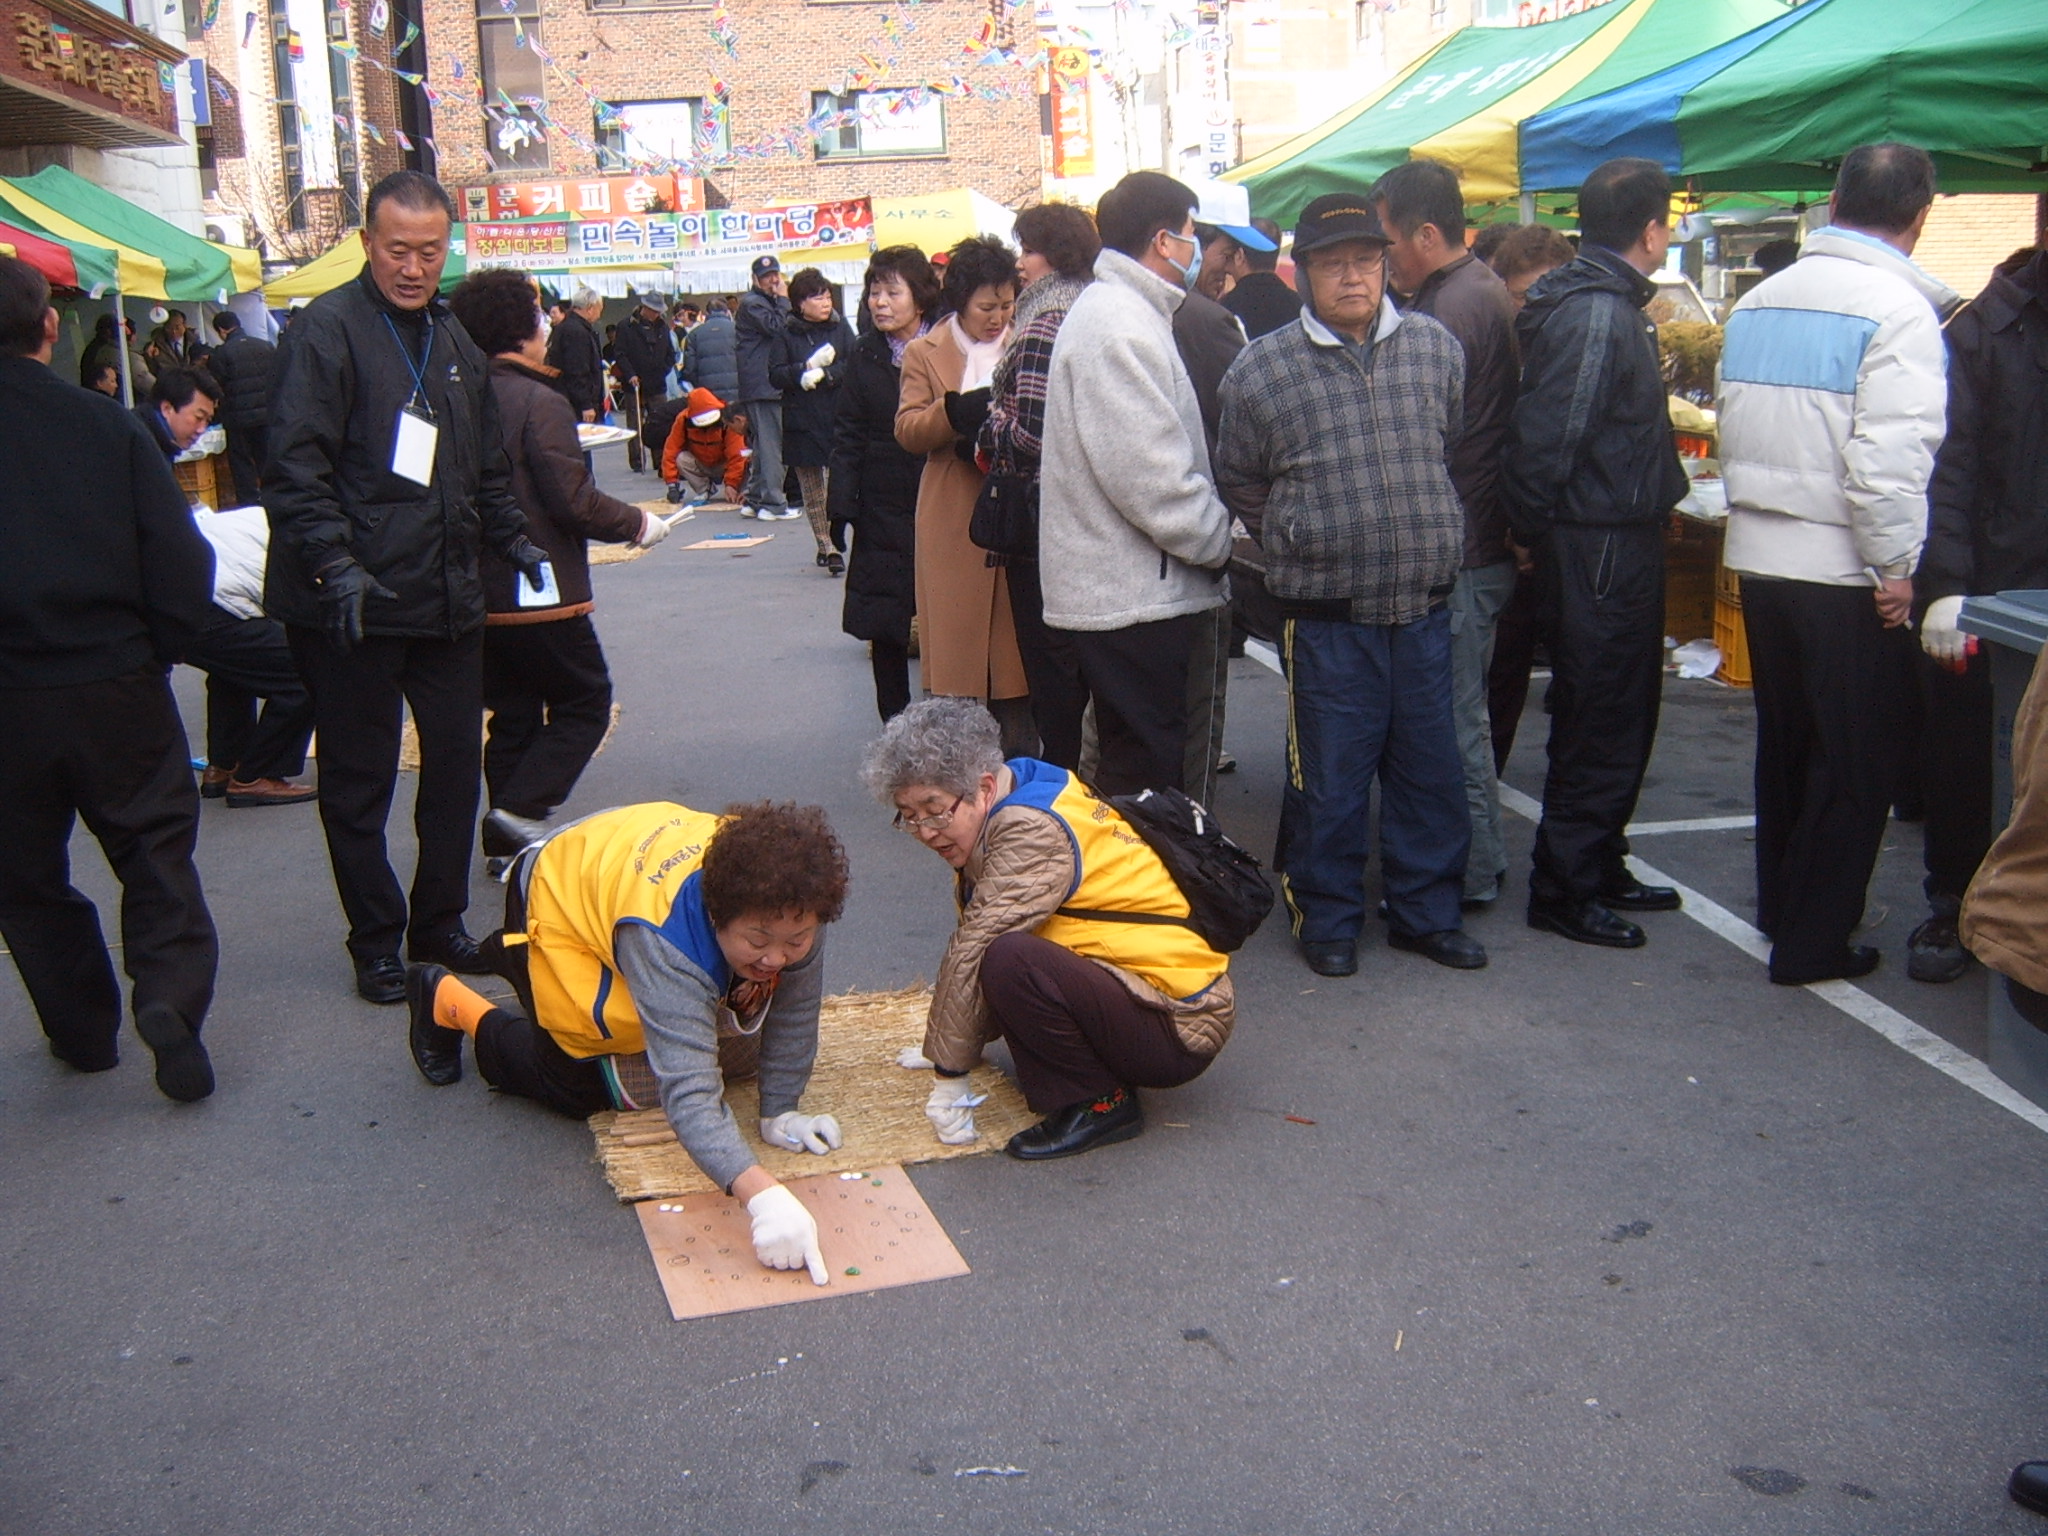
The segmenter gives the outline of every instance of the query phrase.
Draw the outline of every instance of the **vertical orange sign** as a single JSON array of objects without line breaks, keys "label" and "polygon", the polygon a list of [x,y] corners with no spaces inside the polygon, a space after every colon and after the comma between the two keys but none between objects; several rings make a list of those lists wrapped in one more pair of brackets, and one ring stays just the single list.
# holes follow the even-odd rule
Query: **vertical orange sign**
[{"label": "vertical orange sign", "polygon": [[1086,50],[1072,46],[1052,49],[1049,59],[1053,125],[1053,175],[1059,178],[1087,176],[1095,173],[1095,151],[1089,83],[1089,58]]}]

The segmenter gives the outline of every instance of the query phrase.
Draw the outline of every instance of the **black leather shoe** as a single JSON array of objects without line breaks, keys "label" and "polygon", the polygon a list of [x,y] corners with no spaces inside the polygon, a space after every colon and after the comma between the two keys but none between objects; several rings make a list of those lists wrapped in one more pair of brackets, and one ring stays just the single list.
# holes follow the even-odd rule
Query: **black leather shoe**
[{"label": "black leather shoe", "polygon": [[1616,948],[1638,948],[1646,944],[1646,936],[1640,927],[1617,916],[1598,901],[1589,899],[1581,902],[1543,902],[1532,900],[1528,908],[1527,921],[1530,927],[1556,934],[1579,943]]},{"label": "black leather shoe", "polygon": [[1461,930],[1453,929],[1417,935],[1404,934],[1390,929],[1387,936],[1390,947],[1417,953],[1441,965],[1455,969],[1474,970],[1486,967],[1488,958],[1482,946]]},{"label": "black leather shoe", "polygon": [[165,1096],[177,1102],[195,1102],[211,1095],[216,1084],[209,1056],[197,1035],[182,1018],[165,1005],[151,1005],[137,1015],[137,1030],[156,1057],[155,1082]]},{"label": "black leather shoe", "polygon": [[1644,912],[1660,912],[1681,910],[1682,899],[1678,891],[1673,887],[1645,885],[1631,875],[1620,882],[1610,882],[1602,886],[1597,897],[1598,902],[1611,911]]},{"label": "black leather shoe", "polygon": [[1907,941],[1907,974],[1914,980],[1936,984],[1953,982],[1961,977],[1968,968],[1971,957],[1960,941],[1955,913],[1936,912],[1913,930]]},{"label": "black leather shoe", "polygon": [[2048,1514],[2048,1461],[2030,1461],[2019,1464],[2013,1471],[2008,1482],[2008,1495],[2016,1503],[2033,1512]]},{"label": "black leather shoe", "polygon": [[443,934],[417,937],[407,940],[407,959],[415,963],[440,965],[453,972],[463,975],[494,975],[492,968],[486,961],[478,941],[460,928]]},{"label": "black leather shoe", "polygon": [[483,819],[480,837],[482,850],[486,856],[509,858],[516,855],[532,844],[544,840],[550,831],[545,821],[521,817],[501,809],[493,809]]},{"label": "black leather shoe", "polygon": [[1039,1123],[1013,1136],[1004,1149],[1011,1157],[1023,1160],[1046,1160],[1079,1154],[1095,1147],[1131,1139],[1143,1133],[1143,1115],[1134,1091],[1122,1088],[1114,1099],[1084,1101],[1059,1110]]},{"label": "black leather shoe", "polygon": [[90,1074],[111,1070],[119,1064],[119,1057],[116,1048],[110,1045],[102,1052],[95,1053],[63,1046],[57,1040],[50,1040],[47,1047],[51,1056],[78,1072]]},{"label": "black leather shoe", "polygon": [[403,963],[396,954],[355,959],[356,990],[363,999],[374,1004],[387,1005],[403,1002],[405,996],[405,972]]},{"label": "black leather shoe", "polygon": [[1769,978],[1775,985],[1800,986],[1835,980],[1854,980],[1871,974],[1880,962],[1881,952],[1873,946],[1855,946],[1848,950],[1846,959],[1839,965],[1818,972],[1804,973],[1772,967]]},{"label": "black leather shoe", "polygon": [[1299,941],[1299,948],[1303,958],[1313,972],[1324,977],[1349,977],[1357,972],[1356,945],[1354,941],[1304,941]]},{"label": "black leather shoe", "polygon": [[429,964],[408,966],[405,975],[405,991],[409,1014],[408,1041],[412,1057],[422,1076],[434,1086],[446,1086],[459,1081],[462,1075],[461,1051],[464,1032],[438,1025],[432,1017],[437,986],[450,974],[444,967]]}]

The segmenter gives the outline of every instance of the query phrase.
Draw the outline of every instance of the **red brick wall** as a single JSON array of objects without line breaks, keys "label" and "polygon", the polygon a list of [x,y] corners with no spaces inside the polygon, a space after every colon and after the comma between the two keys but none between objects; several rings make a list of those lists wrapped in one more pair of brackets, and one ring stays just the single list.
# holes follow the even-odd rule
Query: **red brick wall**
[{"label": "red brick wall", "polygon": [[[869,195],[905,195],[969,186],[1011,205],[1035,195],[1039,187],[1038,107],[1031,75],[1023,68],[974,67],[962,46],[991,14],[989,0],[926,0],[908,12],[916,28],[894,43],[881,30],[882,5],[841,0],[727,0],[727,14],[738,41],[734,58],[712,38],[712,6],[638,11],[588,11],[581,0],[541,0],[541,43],[559,67],[548,73],[548,111],[587,139],[595,138],[594,107],[562,74],[570,69],[606,100],[627,101],[707,96],[714,76],[731,86],[731,142],[741,146],[801,123],[809,114],[812,91],[840,89],[860,53],[896,63],[875,85],[908,86],[960,74],[970,92],[946,99],[948,151],[943,157],[817,161],[807,145],[797,154],[710,168],[706,177],[731,207]],[[475,0],[423,0],[431,83],[444,93],[473,91],[479,68]],[[539,172],[490,173],[485,162],[485,124],[480,107],[446,94],[433,111],[440,177],[451,186],[538,179]],[[550,176],[596,172],[592,152],[549,133]],[[1032,49],[1030,9],[996,3],[999,27],[1017,18]],[[973,93],[976,85],[1003,85],[1014,92],[1010,99],[987,102]],[[453,79],[453,59],[461,60],[463,80]]]},{"label": "red brick wall", "polygon": [[1913,257],[1918,264],[1966,298],[1973,298],[1985,287],[1995,266],[2020,247],[2034,243],[2038,208],[2036,198],[2030,195],[1991,194],[1937,198]]}]

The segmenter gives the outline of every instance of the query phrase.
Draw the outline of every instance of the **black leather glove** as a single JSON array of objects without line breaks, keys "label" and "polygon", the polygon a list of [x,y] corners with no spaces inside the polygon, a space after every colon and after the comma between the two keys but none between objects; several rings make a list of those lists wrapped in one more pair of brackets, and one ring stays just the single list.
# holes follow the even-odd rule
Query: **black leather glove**
[{"label": "black leather glove", "polygon": [[991,410],[991,391],[988,385],[968,392],[948,392],[945,397],[945,408],[948,420],[958,435],[971,446]]},{"label": "black leather glove", "polygon": [[514,542],[507,553],[507,560],[519,568],[534,591],[540,593],[546,586],[540,570],[550,562],[547,553],[522,533]]},{"label": "black leather glove", "polygon": [[683,487],[680,481],[669,483],[666,492],[666,500],[670,503],[680,503],[683,498]]},{"label": "black leather glove", "polygon": [[846,520],[834,520],[828,523],[829,540],[833,549],[844,555],[848,548],[847,541],[850,525]]},{"label": "black leather glove", "polygon": [[398,595],[381,584],[353,559],[345,557],[316,575],[317,595],[324,629],[330,643],[341,652],[350,652],[364,638],[363,615],[366,598],[373,595],[394,602]]}]

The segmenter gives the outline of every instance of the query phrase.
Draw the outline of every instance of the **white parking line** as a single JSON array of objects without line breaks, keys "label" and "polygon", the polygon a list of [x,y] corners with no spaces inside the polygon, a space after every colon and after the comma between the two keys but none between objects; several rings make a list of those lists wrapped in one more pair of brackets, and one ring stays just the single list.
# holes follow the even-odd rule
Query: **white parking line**
[{"label": "white parking line", "polygon": [[[2041,1131],[2048,1132],[2048,1113],[1993,1075],[1988,1066],[1850,982],[1832,981],[1807,985],[1804,989],[1869,1028],[1889,1042]],[[1641,860],[1631,858],[1636,876],[1646,883],[1669,885],[1681,892],[1685,914],[1760,963],[1768,962],[1770,943],[1760,931],[1708,897]],[[1753,828],[1755,817],[1721,817],[1631,824],[1627,830],[1630,836]],[[1499,786],[1502,807],[1531,821],[1541,821],[1541,803],[1505,782]],[[1247,640],[1246,654],[1276,673],[1283,672],[1276,652],[1266,642]]]}]

